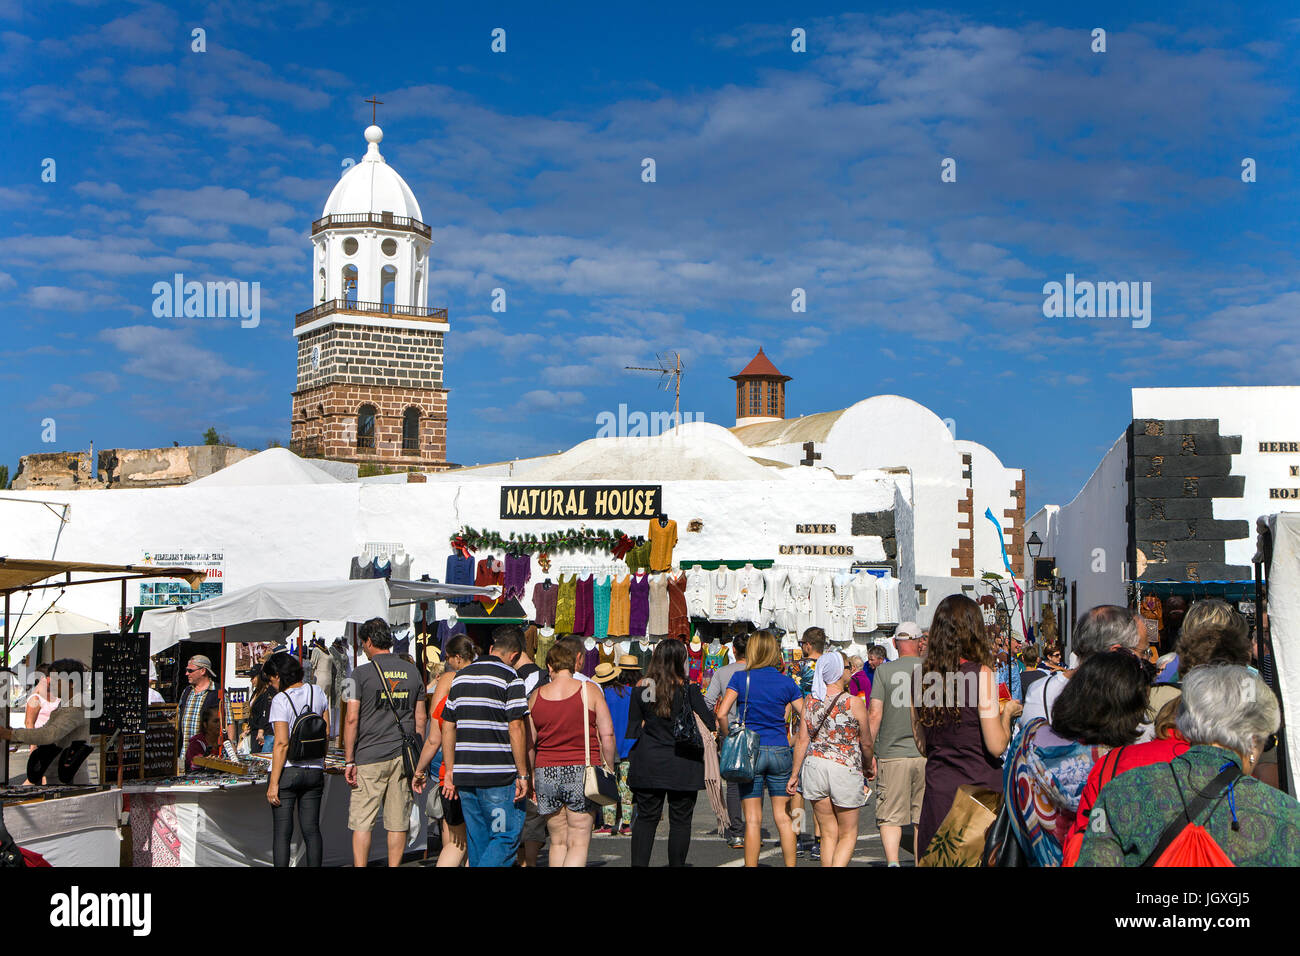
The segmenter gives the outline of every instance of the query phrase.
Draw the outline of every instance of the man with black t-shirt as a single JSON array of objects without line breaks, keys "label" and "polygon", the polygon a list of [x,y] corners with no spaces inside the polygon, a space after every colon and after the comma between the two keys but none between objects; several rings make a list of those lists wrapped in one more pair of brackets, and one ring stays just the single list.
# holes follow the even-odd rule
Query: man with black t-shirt
[{"label": "man with black t-shirt", "polygon": [[391,653],[394,642],[387,622],[380,617],[363,623],[359,634],[369,663],[356,668],[344,688],[346,715],[344,727],[345,777],[352,790],[349,812],[349,828],[352,832],[354,866],[364,867],[368,864],[373,826],[382,804],[387,835],[388,865],[399,866],[406,843],[412,795],[402,756],[403,733],[423,737],[426,713],[423,703],[426,692],[416,666]]}]

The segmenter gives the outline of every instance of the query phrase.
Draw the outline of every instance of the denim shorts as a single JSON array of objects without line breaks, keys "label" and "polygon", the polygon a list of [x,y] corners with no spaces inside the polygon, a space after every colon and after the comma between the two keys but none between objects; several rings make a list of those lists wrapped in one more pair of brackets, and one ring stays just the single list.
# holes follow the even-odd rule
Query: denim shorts
[{"label": "denim shorts", "polygon": [[793,765],[793,749],[789,746],[760,746],[755,762],[755,775],[751,782],[738,782],[741,799],[761,798],[765,785],[770,797],[787,797],[786,788]]}]

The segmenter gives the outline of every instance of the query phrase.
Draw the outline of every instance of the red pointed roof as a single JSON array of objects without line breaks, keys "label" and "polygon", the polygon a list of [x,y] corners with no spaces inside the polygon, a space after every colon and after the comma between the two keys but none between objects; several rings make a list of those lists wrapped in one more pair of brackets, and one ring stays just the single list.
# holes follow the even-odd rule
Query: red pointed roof
[{"label": "red pointed roof", "polygon": [[790,380],[790,376],[782,375],[765,354],[760,346],[759,351],[743,370],[739,373],[730,377],[734,380],[751,377],[776,378],[785,381]]}]

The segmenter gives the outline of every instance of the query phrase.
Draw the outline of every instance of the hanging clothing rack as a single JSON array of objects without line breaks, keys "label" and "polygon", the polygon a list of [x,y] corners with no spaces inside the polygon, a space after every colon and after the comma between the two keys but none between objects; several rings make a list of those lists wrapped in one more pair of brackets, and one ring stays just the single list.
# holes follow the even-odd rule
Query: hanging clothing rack
[{"label": "hanging clothing rack", "polygon": [[399,543],[368,542],[364,546],[360,556],[370,560],[378,558],[390,558],[396,553],[404,550],[403,544]]},{"label": "hanging clothing rack", "polygon": [[558,575],[568,573],[591,574],[607,574],[616,572],[622,575],[633,573],[624,562],[612,562],[607,564],[595,565],[574,565],[570,564],[552,565],[550,571]]}]

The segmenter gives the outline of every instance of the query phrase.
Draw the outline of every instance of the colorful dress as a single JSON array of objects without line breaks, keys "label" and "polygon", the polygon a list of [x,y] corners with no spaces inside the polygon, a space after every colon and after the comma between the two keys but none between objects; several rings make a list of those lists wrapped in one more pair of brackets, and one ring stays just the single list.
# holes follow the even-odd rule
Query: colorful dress
[{"label": "colorful dress", "polygon": [[697,648],[687,643],[688,669],[688,678],[690,682],[697,685],[701,684],[703,676],[704,655],[705,647],[701,644]]},{"label": "colorful dress", "polygon": [[655,636],[667,635],[669,631],[669,604],[667,575],[661,574],[655,574],[650,577],[649,584],[649,613],[647,626],[649,634]]},{"label": "colorful dress", "polygon": [[607,577],[602,581],[594,585],[593,593],[594,609],[594,623],[593,636],[599,640],[605,638],[609,633],[608,629],[611,609],[611,580]]},{"label": "colorful dress", "polygon": [[567,580],[563,574],[559,576],[559,592],[556,605],[555,630],[562,635],[572,634],[575,621],[577,575],[573,574]]},{"label": "colorful dress", "polygon": [[720,645],[720,650],[716,654],[706,651],[704,657],[703,670],[700,684],[707,689],[715,671],[728,664],[730,660],[727,648]]},{"label": "colorful dress", "polygon": [[648,575],[638,575],[631,579],[629,587],[629,635],[636,637],[646,636],[646,629],[650,614],[650,583]]},{"label": "colorful dress", "polygon": [[590,575],[577,581],[575,597],[575,616],[573,633],[582,636],[592,636],[594,632],[594,578]]},{"label": "colorful dress", "polygon": [[535,611],[534,616],[534,623],[539,627],[554,627],[556,615],[557,595],[558,588],[548,581],[540,582],[534,586],[532,598]]},{"label": "colorful dress", "polygon": [[691,633],[690,620],[687,610],[687,600],[686,596],[687,578],[683,573],[673,577],[669,577],[667,582],[668,592],[668,636],[687,641]]},{"label": "colorful dress", "polygon": [[631,576],[620,579],[614,579],[610,584],[610,589],[607,634],[611,636],[620,637],[629,635],[630,597],[629,588],[631,581]]}]

